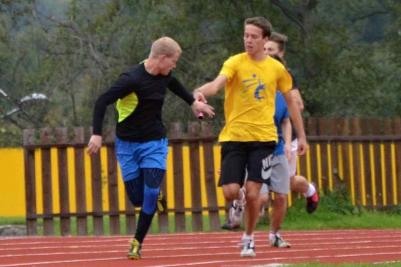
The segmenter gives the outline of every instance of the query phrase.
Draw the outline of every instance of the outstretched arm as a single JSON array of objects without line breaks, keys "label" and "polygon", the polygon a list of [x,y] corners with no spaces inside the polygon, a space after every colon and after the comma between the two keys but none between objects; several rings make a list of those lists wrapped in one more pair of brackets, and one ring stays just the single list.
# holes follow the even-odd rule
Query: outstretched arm
[{"label": "outstretched arm", "polygon": [[95,104],[93,118],[93,134],[90,139],[88,145],[87,154],[91,155],[98,152],[101,147],[102,143],[102,129],[103,121],[105,114],[107,106],[115,102],[120,98],[122,98],[132,92],[132,83],[128,74],[123,73],[119,78],[108,91],[107,91],[98,98]]},{"label": "outstretched arm", "polygon": [[88,144],[87,153],[90,155],[97,153],[100,149],[102,145],[102,137],[101,135],[97,135],[93,134],[90,139]]},{"label": "outstretched arm", "polygon": [[219,90],[225,86],[227,80],[226,76],[222,75],[218,75],[213,81],[209,82],[194,90],[193,94],[195,99],[204,102],[206,101],[205,97],[212,96],[217,94]]},{"label": "outstretched arm", "polygon": [[190,105],[194,114],[198,117],[202,114],[208,115],[211,118],[215,115],[213,107],[209,105],[204,101],[200,101],[199,99],[195,99],[184,87],[177,79],[173,77],[168,86],[171,91]]}]

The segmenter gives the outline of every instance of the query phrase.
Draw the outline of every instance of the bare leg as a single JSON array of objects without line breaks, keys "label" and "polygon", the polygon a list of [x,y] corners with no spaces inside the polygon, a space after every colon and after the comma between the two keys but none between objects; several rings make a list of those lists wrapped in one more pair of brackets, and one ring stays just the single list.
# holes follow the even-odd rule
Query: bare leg
[{"label": "bare leg", "polygon": [[232,184],[227,184],[222,186],[223,192],[223,194],[227,203],[231,203],[234,200],[239,198],[239,195],[240,185],[235,183],[230,183]]},{"label": "bare leg", "polygon": [[246,198],[247,206],[246,204],[245,229],[245,233],[248,235],[252,235],[255,228],[259,216],[260,202],[259,204],[260,190],[262,184],[248,180],[246,183]]},{"label": "bare leg", "polygon": [[307,192],[309,187],[309,183],[307,179],[305,177],[297,175],[293,176],[291,176],[290,181],[290,185],[291,191],[303,194],[304,196]]},{"label": "bare leg", "polygon": [[268,205],[269,199],[269,193],[261,193],[259,199],[259,220],[261,220],[265,213],[265,211],[264,211]]},{"label": "bare leg", "polygon": [[271,232],[276,233],[280,230],[281,226],[282,222],[283,223],[286,212],[287,206],[287,195],[283,194],[275,193],[275,198],[272,205],[271,221],[270,230]]},{"label": "bare leg", "polygon": [[281,229],[281,225],[283,222],[286,214],[287,204],[287,196],[286,194],[282,194],[276,193],[275,198],[273,202],[272,209],[272,216],[271,223],[270,227],[269,240],[272,246],[282,248],[289,248],[290,244],[282,239],[280,234],[279,231]]},{"label": "bare leg", "polygon": [[309,183],[307,179],[305,177],[301,176],[292,176],[290,179],[290,185],[291,191],[302,193],[305,198],[306,196],[306,209],[308,213],[312,213],[317,209],[319,201],[319,196],[313,184]]}]

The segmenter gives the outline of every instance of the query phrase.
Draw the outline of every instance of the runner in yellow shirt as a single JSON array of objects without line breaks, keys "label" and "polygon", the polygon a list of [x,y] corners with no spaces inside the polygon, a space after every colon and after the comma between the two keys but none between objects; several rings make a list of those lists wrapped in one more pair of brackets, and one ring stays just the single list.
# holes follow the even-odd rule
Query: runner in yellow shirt
[{"label": "runner in yellow shirt", "polygon": [[247,18],[244,23],[244,42],[245,52],[233,56],[226,60],[218,76],[211,82],[205,84],[194,91],[194,97],[199,100],[203,100],[202,97],[215,95],[221,88],[225,87],[225,100],[224,105],[225,125],[219,136],[219,142],[221,142],[221,175],[219,183],[222,187],[226,201],[230,202],[239,197],[240,189],[244,182],[245,170],[248,174],[248,178],[245,184],[246,194],[246,205],[245,232],[242,238],[243,247],[240,254],[241,257],[255,257],[255,250],[253,233],[259,216],[259,194],[261,186],[270,176],[271,169],[270,162],[277,140],[277,132],[273,118],[275,111],[275,95],[278,87],[283,94],[287,103],[291,118],[297,131],[299,144],[298,149],[300,154],[305,154],[307,147],[306,138],[301,115],[292,95],[292,79],[286,69],[281,63],[264,53],[264,45],[271,35],[272,27],[269,21],[263,17]]}]

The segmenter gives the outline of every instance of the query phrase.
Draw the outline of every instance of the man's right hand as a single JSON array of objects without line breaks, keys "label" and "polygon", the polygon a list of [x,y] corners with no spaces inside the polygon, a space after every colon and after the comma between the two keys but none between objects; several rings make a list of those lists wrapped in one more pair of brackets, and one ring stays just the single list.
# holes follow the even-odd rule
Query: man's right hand
[{"label": "man's right hand", "polygon": [[194,90],[193,92],[193,96],[195,100],[196,101],[200,101],[204,103],[207,103],[207,100],[205,96],[200,91]]},{"label": "man's right hand", "polygon": [[88,146],[87,153],[90,155],[92,155],[98,152],[100,149],[102,145],[102,136],[98,135],[92,135],[89,141]]},{"label": "man's right hand", "polygon": [[198,117],[199,114],[201,113],[206,115],[210,118],[213,118],[215,114],[214,112],[214,108],[211,106],[201,101],[197,100],[195,100],[192,105],[191,107],[194,114]]},{"label": "man's right hand", "polygon": [[305,137],[300,137],[296,138],[298,139],[298,155],[304,155],[307,151],[309,147],[309,146]]}]

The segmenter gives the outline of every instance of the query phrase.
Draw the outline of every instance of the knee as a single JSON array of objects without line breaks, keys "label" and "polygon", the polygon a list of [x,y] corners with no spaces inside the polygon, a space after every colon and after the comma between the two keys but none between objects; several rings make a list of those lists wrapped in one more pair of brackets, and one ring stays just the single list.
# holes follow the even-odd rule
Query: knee
[{"label": "knee", "polygon": [[162,182],[165,172],[165,170],[161,169],[153,168],[149,168],[147,169],[143,169],[144,181],[145,185],[144,194],[144,199],[142,209],[142,211],[146,213],[147,214],[152,214],[156,211],[157,205],[157,201],[160,190],[160,186]]},{"label": "knee", "polygon": [[145,184],[150,188],[159,188],[161,184],[164,177],[165,171],[166,170],[154,168],[145,168],[143,169],[142,170]]},{"label": "knee", "polygon": [[269,197],[267,193],[265,194],[260,194],[259,199],[260,203],[263,205],[267,204],[269,199]]},{"label": "knee", "polygon": [[274,201],[276,205],[285,205],[287,200],[287,195],[283,194],[276,193],[275,196],[275,197]]},{"label": "knee", "polygon": [[224,194],[225,199],[228,201],[232,201],[239,198],[237,197],[239,196],[237,192],[229,191],[225,191]]},{"label": "knee", "polygon": [[141,207],[143,203],[143,199],[142,197],[137,195],[132,195],[132,194],[128,196],[130,201],[133,205],[137,207]]},{"label": "knee", "polygon": [[232,201],[239,198],[240,196],[240,186],[238,185],[223,185],[223,194],[227,202],[228,201]]},{"label": "knee", "polygon": [[131,203],[135,206],[142,206],[143,200],[143,184],[140,176],[136,178],[131,180],[125,181],[125,187],[127,195]]},{"label": "knee", "polygon": [[260,193],[256,192],[248,192],[247,190],[246,195],[246,201],[249,202],[254,202],[259,201],[260,197]]},{"label": "knee", "polygon": [[153,214],[156,210],[157,205],[157,201],[160,190],[160,188],[153,188],[146,186],[145,185],[144,195],[144,199],[142,209],[142,211],[146,213],[147,214]]}]

